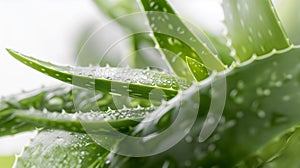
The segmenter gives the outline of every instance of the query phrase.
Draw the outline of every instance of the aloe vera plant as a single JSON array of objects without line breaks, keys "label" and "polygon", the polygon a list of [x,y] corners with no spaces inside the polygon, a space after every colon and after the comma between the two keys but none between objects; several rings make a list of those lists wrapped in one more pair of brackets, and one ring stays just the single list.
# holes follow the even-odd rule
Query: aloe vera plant
[{"label": "aloe vera plant", "polygon": [[[144,12],[143,17],[148,23],[150,31],[133,35],[132,46],[135,50],[141,49],[143,42],[152,47],[156,45],[171,72],[157,70],[149,67],[144,69],[124,67],[104,67],[96,66],[82,67],[60,66],[8,49],[9,54],[27,66],[70,85],[63,85],[26,92],[1,99],[0,114],[0,132],[2,136],[38,129],[38,134],[17,158],[15,167],[95,167],[181,167],[281,167],[289,163],[289,167],[298,167],[300,163],[297,158],[300,116],[298,112],[299,107],[300,75],[300,46],[293,44],[296,39],[289,40],[288,35],[295,33],[290,26],[286,33],[271,0],[223,0],[222,4],[227,32],[224,37],[213,36],[207,32],[207,39],[199,37],[198,32],[179,16],[167,0],[141,0],[137,2],[120,1],[112,6],[97,0],[96,3],[105,14],[113,19],[117,18],[119,8],[128,15],[139,10],[138,5]],[[118,22],[124,29],[134,32],[139,22],[130,23]],[[147,64],[138,54],[133,56],[137,63]]]}]

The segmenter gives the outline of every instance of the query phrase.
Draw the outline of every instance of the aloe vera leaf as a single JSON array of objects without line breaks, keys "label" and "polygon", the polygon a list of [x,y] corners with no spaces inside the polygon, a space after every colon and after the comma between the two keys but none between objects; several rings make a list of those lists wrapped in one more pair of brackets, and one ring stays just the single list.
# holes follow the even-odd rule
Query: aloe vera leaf
[{"label": "aloe vera leaf", "polygon": [[[17,133],[34,130],[36,128],[34,125],[30,124],[18,119],[16,119],[16,117],[12,115],[10,111],[14,109],[27,109],[31,107],[40,108],[44,102],[44,97],[46,93],[46,89],[43,89],[43,88],[38,91],[33,91],[28,93],[24,93],[6,98],[6,99],[1,100],[0,121],[0,136],[12,135]],[[49,91],[55,91],[52,87]]]},{"label": "aloe vera leaf", "polygon": [[97,109],[104,111],[110,107],[115,108],[111,97],[106,95],[102,95],[99,93],[95,96],[94,94],[84,89],[74,88],[67,86],[59,86],[43,88],[10,96],[5,98],[1,100],[0,119],[0,136],[10,135],[15,134],[21,132],[34,130],[36,127],[36,125],[26,122],[17,117],[12,113],[18,110],[28,110],[33,109],[37,111],[45,110],[51,112],[60,112],[75,113],[76,111],[74,103],[76,103],[75,99],[81,103],[77,106],[82,112],[86,112],[92,109],[90,103],[96,101]]},{"label": "aloe vera leaf", "polygon": [[99,167],[105,164],[106,160],[106,156],[110,153],[104,149],[93,141],[87,134],[74,133],[62,131],[48,130],[46,131],[42,131],[34,138],[29,146],[25,147],[24,151],[21,155],[17,157],[16,167],[72,167],[77,168],[84,167]]},{"label": "aloe vera leaf", "polygon": [[275,49],[276,50],[280,50],[289,47],[290,43],[289,39],[287,38],[271,1],[272,0],[254,0],[250,1],[244,0],[223,0],[223,6],[225,17],[225,23],[227,27],[228,31],[229,40],[232,44],[233,49],[232,56],[236,57],[241,63],[251,58],[253,55],[260,56],[270,52]]},{"label": "aloe vera leaf", "polygon": [[223,116],[225,120],[224,124],[221,123],[212,137],[217,136],[221,138],[213,143],[215,149],[210,154],[205,164],[210,165],[214,164],[209,162],[213,157],[219,165],[233,165],[257,150],[289,128],[299,123],[300,116],[297,110],[299,106],[297,102],[298,97],[297,90],[300,90],[298,76],[300,70],[298,65],[300,49],[292,49],[286,52],[282,52],[262,60],[252,62],[252,63],[238,68],[229,73],[227,77],[228,93]]},{"label": "aloe vera leaf", "polygon": [[[178,167],[184,167],[186,162],[189,167],[211,167],[215,166],[224,167],[232,167],[244,159],[250,156],[263,147],[269,142],[283,133],[288,129],[298,124],[300,119],[298,111],[299,107],[299,92],[300,88],[299,79],[300,66],[298,66],[300,49],[290,49],[289,51],[278,53],[270,57],[241,66],[231,71],[226,74],[227,82],[227,95],[223,115],[214,133],[204,142],[199,142],[199,133],[202,128],[204,118],[208,111],[208,107],[210,100],[210,96],[209,87],[201,87],[201,103],[205,106],[200,107],[198,118],[192,129],[187,137],[170,149],[156,156],[140,158],[122,158],[116,159],[116,162],[124,159],[127,160],[125,165],[131,165],[135,162],[138,162],[145,167],[162,166],[166,162],[171,165],[175,165]],[[153,128],[158,129],[154,122]],[[145,129],[147,130],[150,126],[148,125]]]},{"label": "aloe vera leaf", "polygon": [[86,132],[81,124],[100,125],[104,122],[107,122],[116,128],[128,128],[128,126],[134,126],[148,113],[154,110],[154,107],[139,107],[140,103],[148,105],[140,101],[134,106],[127,104],[128,108],[125,108],[116,110],[113,103],[113,99],[109,96],[108,98],[100,93],[94,95],[94,93],[85,89],[75,88],[67,86],[55,86],[57,87],[44,88],[37,90],[12,96],[1,102],[7,106],[0,106],[4,108],[0,112],[0,136],[15,134],[19,132],[29,131],[34,129],[37,127],[41,127],[61,129],[80,132]]},{"label": "aloe vera leaf", "polygon": [[282,24],[285,29],[288,36],[293,44],[300,44],[300,37],[298,29],[300,25],[300,14],[299,10],[300,2],[296,0],[280,0],[282,1],[278,1],[278,5],[274,4],[278,12],[278,15],[280,19],[282,22]]},{"label": "aloe vera leaf", "polygon": [[98,128],[99,130],[89,130],[88,129],[89,133],[96,132],[102,129],[101,125],[105,122],[109,124],[113,127],[117,129],[124,129],[133,126],[137,125],[146,115],[154,110],[153,108],[144,108],[138,107],[140,108],[130,108],[115,110],[101,111],[78,113],[73,113],[49,112],[45,110],[43,111],[33,110],[35,109],[27,110],[13,110],[12,113],[16,118],[24,122],[30,123],[37,127],[58,129],[70,131],[79,132],[85,133],[85,126],[88,125],[89,127]]},{"label": "aloe vera leaf", "polygon": [[297,154],[299,147],[299,142],[300,134],[299,127],[298,125],[296,126],[291,128],[287,130],[281,135],[273,139],[266,145],[260,149],[258,150],[252,155],[237,165],[237,167],[281,167],[285,165],[289,165],[289,167],[298,167],[299,165],[299,160],[297,156]]},{"label": "aloe vera leaf", "polygon": [[[166,56],[166,58],[176,74],[182,77],[190,79],[193,75],[186,67],[185,63],[186,57],[190,57],[205,65],[207,69],[220,71],[225,69],[224,65],[215,57],[212,53],[188,28],[175,13],[172,8],[166,0],[141,0],[141,3],[144,9],[147,13],[148,21],[152,29],[155,38],[157,43],[160,47]],[[172,66],[176,60],[181,60],[182,60],[180,64],[182,68],[179,70]],[[170,52],[172,54],[170,57]]]},{"label": "aloe vera leaf", "polygon": [[267,167],[282,167],[287,165],[291,168],[295,168],[299,167],[300,162],[299,161],[298,154],[298,150],[300,146],[299,142],[300,134],[299,127],[298,127],[290,134],[292,134],[288,140],[286,142],[282,148],[284,148],[279,152],[281,153],[276,153],[274,158],[272,160],[268,160],[268,162],[264,164]]},{"label": "aloe vera leaf", "polygon": [[214,35],[210,33],[206,32],[206,34],[210,41],[213,45],[217,53],[218,58],[226,65],[229,66],[234,62],[234,58],[231,56],[230,55],[231,51],[230,47],[228,47],[226,43],[227,43],[226,37],[222,36]]},{"label": "aloe vera leaf", "polygon": [[59,66],[30,57],[29,57],[8,49],[8,52],[16,59],[32,68],[37,70],[61,81],[82,87],[91,89],[95,89],[103,92],[107,92],[119,94],[127,93],[130,95],[128,96],[144,98],[148,99],[149,95],[153,89],[160,89],[165,93],[164,98],[169,99],[176,95],[179,89],[186,89],[190,84],[185,80],[176,78],[176,77],[166,73],[152,70],[144,70],[124,68],[120,68],[94,67],[96,68],[88,67],[84,67],[74,68],[66,66]]},{"label": "aloe vera leaf", "polygon": [[209,76],[209,74],[207,70],[203,64],[192,58],[188,57],[186,57],[186,61],[190,70],[194,75],[193,75],[196,81],[201,81],[205,79]]}]

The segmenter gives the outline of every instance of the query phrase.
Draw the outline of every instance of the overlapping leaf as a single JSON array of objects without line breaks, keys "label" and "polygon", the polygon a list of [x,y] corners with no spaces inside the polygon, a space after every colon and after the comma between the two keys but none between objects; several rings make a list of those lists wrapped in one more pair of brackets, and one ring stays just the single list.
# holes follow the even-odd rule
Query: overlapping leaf
[{"label": "overlapping leaf", "polygon": [[55,86],[57,87],[44,88],[12,96],[1,101],[2,105],[1,106],[2,110],[0,110],[0,136],[9,135],[32,130],[36,128],[52,128],[80,132],[85,132],[82,123],[95,125],[101,130],[101,123],[105,122],[110,124],[116,128],[127,128],[136,124],[149,113],[153,111],[154,107],[131,107],[120,109],[115,108],[112,98],[104,94],[100,93],[95,94],[92,92],[85,89],[76,88],[72,88],[68,86]]},{"label": "overlapping leaf", "polygon": [[26,147],[22,155],[17,158],[16,168],[27,167],[72,167],[77,168],[96,167],[100,167],[108,162],[106,160],[106,156],[110,153],[104,149],[93,141],[88,135],[84,134],[61,131],[50,130],[40,132],[32,141],[30,145]]},{"label": "overlapping leaf", "polygon": [[148,69],[144,70],[136,69],[124,68],[102,67],[81,67],[75,68],[64,66],[59,66],[30,57],[21,54],[12,50],[8,50],[9,53],[18,60],[27,65],[39,71],[64,82],[79,86],[81,87],[99,90],[103,92],[107,92],[119,94],[129,94],[129,96],[145,98],[148,99],[149,95],[153,89],[157,89],[161,90],[165,93],[164,98],[167,99],[174,97],[179,89],[186,89],[190,84],[186,80],[180,79],[176,77],[165,72],[161,72]]},{"label": "overlapping leaf", "polygon": [[241,62],[243,62],[251,58],[253,55],[260,56],[270,52],[274,49],[277,50],[281,50],[289,47],[290,43],[286,36],[284,31],[277,16],[276,12],[272,4],[271,0],[254,0],[250,1],[246,0],[223,0],[223,6],[225,17],[225,21],[227,26],[229,39],[228,44],[232,45],[233,49],[231,55],[237,59]]},{"label": "overlapping leaf", "polygon": [[[232,167],[258,150],[263,148],[267,143],[290,128],[298,124],[300,119],[298,111],[299,104],[298,103],[300,86],[298,77],[300,70],[298,65],[300,49],[294,49],[284,53],[278,54],[266,59],[253,62],[252,64],[240,67],[227,74],[228,89],[223,116],[214,133],[210,138],[203,142],[199,140],[199,134],[202,128],[203,120],[208,111],[208,106],[210,98],[210,92],[205,92],[206,88],[201,88],[201,102],[206,102],[200,109],[198,119],[189,135],[178,144],[169,150],[159,155],[143,158],[130,158],[116,157],[116,162],[125,161],[125,166],[129,167],[138,162],[147,167],[162,166],[166,164],[181,167],[188,165],[188,167],[195,167],[199,166],[206,167],[220,166],[225,167]],[[157,126],[153,125],[153,127],[159,130]],[[216,122],[215,120],[210,122]]]},{"label": "overlapping leaf", "polygon": [[[215,57],[212,53],[188,28],[175,13],[172,8],[166,0],[141,0],[141,4],[143,5],[144,9],[147,13],[148,20],[153,32],[155,38],[158,45],[159,45],[171,67],[172,67],[175,73],[180,76],[192,80],[194,75],[200,75],[200,77],[194,77],[196,79],[202,79],[203,74],[194,74],[190,72],[188,67],[185,62],[187,57],[197,60],[199,62],[199,66],[204,67],[210,70],[215,70],[220,71],[225,69],[224,65]],[[182,67],[179,69],[176,67]]]}]

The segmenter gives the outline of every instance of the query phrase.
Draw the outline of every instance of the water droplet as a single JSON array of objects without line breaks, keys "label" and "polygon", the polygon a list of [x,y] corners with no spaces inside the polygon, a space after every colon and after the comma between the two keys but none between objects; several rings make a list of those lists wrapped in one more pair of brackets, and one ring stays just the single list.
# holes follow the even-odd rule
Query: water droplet
[{"label": "water droplet", "polygon": [[214,144],[210,144],[208,147],[208,151],[212,152],[213,151],[216,149],[216,145]]},{"label": "water droplet", "polygon": [[165,161],[163,164],[162,168],[169,168],[170,164],[170,162],[169,161]]},{"label": "water droplet", "polygon": [[191,143],[193,139],[192,136],[188,135],[189,136],[186,136],[185,140],[187,143]]},{"label": "water droplet", "polygon": [[230,97],[235,98],[233,97],[237,96],[238,92],[236,89],[233,89],[230,93]]},{"label": "water droplet", "polygon": [[242,104],[244,102],[244,98],[240,96],[238,96],[234,99],[235,103],[240,104]]},{"label": "water droplet", "polygon": [[265,118],[266,114],[263,110],[259,110],[257,115],[258,115],[259,118]]},{"label": "water droplet", "polygon": [[241,90],[245,88],[245,86],[244,82],[240,80],[239,82],[238,80],[237,87],[237,88]]},{"label": "water droplet", "polygon": [[52,98],[48,101],[47,105],[50,106],[49,108],[53,108],[51,107],[55,108],[62,108],[64,102],[62,98],[58,97],[54,97]]},{"label": "water droplet", "polygon": [[275,83],[276,88],[277,87],[281,87],[283,85],[282,81],[278,81],[276,82]]},{"label": "water droplet", "polygon": [[241,111],[240,111],[236,113],[236,117],[238,118],[242,118],[244,115],[245,114]]},{"label": "water droplet", "polygon": [[284,101],[288,101],[292,98],[288,95],[284,95],[286,96],[283,96],[282,100]]}]

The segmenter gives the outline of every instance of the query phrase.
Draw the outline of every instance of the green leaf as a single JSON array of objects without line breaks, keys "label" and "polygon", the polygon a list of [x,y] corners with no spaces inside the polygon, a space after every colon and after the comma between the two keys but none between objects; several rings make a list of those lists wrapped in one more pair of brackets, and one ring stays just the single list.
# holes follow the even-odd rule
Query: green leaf
[{"label": "green leaf", "polygon": [[225,65],[230,66],[234,62],[234,58],[231,56],[230,55],[231,50],[229,46],[226,45],[227,39],[227,38],[221,35],[215,35],[210,33],[206,31],[206,34],[210,42],[211,42],[215,49],[217,53],[218,57]]},{"label": "green leaf", "polygon": [[175,13],[172,8],[166,0],[141,0],[142,5],[147,13],[148,20],[157,43],[162,50],[165,55],[167,60],[174,71],[178,75],[186,78],[191,80],[193,78],[193,74],[189,70],[185,62],[187,57],[193,58],[199,62],[204,64],[206,68],[212,71],[214,70],[221,71],[225,69],[224,65],[215,57],[212,53],[188,28]]},{"label": "green leaf", "polygon": [[26,65],[35,69],[50,76],[62,81],[68,83],[82,87],[91,89],[95,89],[106,93],[108,92],[118,94],[129,94],[129,96],[136,97],[144,98],[148,99],[149,95],[153,89],[158,89],[163,91],[165,95],[163,95],[165,99],[169,99],[175,96],[179,89],[186,89],[190,84],[186,81],[175,77],[165,72],[161,72],[147,69],[147,70],[124,68],[102,67],[82,67],[74,68],[67,66],[59,66],[30,57],[21,54],[12,50],[8,49],[7,51],[15,58]]},{"label": "green leaf", "polygon": [[284,30],[283,30],[272,3],[271,0],[250,0],[252,1],[244,0],[223,0],[223,6],[225,17],[225,22],[227,26],[228,30],[229,40],[233,48],[231,55],[237,58],[241,63],[249,59],[254,55],[259,56],[263,55],[272,51],[273,50],[281,50],[289,47],[290,43],[285,34]]},{"label": "green leaf", "polygon": [[300,146],[299,142],[300,134],[299,126],[296,126],[291,128],[287,130],[281,135],[273,139],[266,145],[260,149],[255,152],[255,154],[249,157],[240,163],[239,162],[238,167],[281,167],[285,165],[289,165],[289,167],[298,167],[300,162],[297,156],[298,150]]},{"label": "green leaf", "polygon": [[62,131],[58,131],[50,130],[48,131],[42,131],[34,138],[29,146],[25,148],[24,152],[17,158],[17,162],[16,167],[67,167],[81,168],[92,167],[99,167],[105,164],[107,155],[110,153],[94,142],[89,136],[85,134],[73,133]]},{"label": "green leaf", "polygon": [[[295,168],[299,167],[300,161],[299,163],[298,153],[300,145],[299,142],[300,136],[300,132],[299,127],[294,128],[294,129],[282,136],[280,140],[285,140],[286,143],[282,145],[282,151],[281,149],[280,153],[276,153],[273,159],[274,160],[268,160],[269,162],[265,164],[266,166],[273,167],[283,167],[287,165],[291,168]],[[285,139],[283,138],[288,136],[288,134],[293,134],[287,139]]]},{"label": "green leaf", "polygon": [[124,106],[123,109],[118,109],[114,106],[113,99],[101,93],[95,93],[86,89],[74,88],[67,86],[55,86],[57,87],[44,88],[11,96],[1,101],[0,118],[0,135],[2,136],[14,134],[21,132],[34,130],[37,127],[53,128],[81,132],[85,132],[84,128],[82,124],[94,125],[99,127],[103,122],[111,124],[114,127],[118,129],[122,128],[123,129],[137,124],[146,115],[154,110],[154,106],[148,107],[141,107],[142,99],[139,102],[135,101],[133,106],[129,103],[123,102],[127,107]]},{"label": "green leaf", "polygon": [[[137,162],[145,167],[160,167],[167,163],[176,167],[183,167],[187,165],[190,167],[211,167],[215,166],[222,167],[233,167],[242,160],[247,158],[263,147],[275,138],[286,132],[286,130],[299,124],[300,119],[299,108],[299,98],[300,84],[299,80],[300,68],[298,64],[300,60],[300,48],[294,48],[284,52],[277,53],[264,59],[255,61],[250,64],[240,66],[226,74],[227,87],[223,88],[227,90],[223,115],[217,127],[212,135],[203,142],[202,138],[198,136],[203,127],[204,120],[209,110],[209,106],[211,99],[211,90],[209,85],[200,88],[201,94],[201,104],[198,118],[192,129],[186,138],[170,149],[158,155],[141,158],[131,158],[117,157],[114,162],[124,161],[127,167],[131,167]],[[153,129],[148,134],[159,133],[160,128],[156,127],[158,123],[154,122],[144,127],[138,124],[137,128],[144,130]],[[168,143],[163,138],[159,144]],[[167,122],[173,124],[175,117]],[[193,101],[190,97],[186,100]],[[175,109],[172,113],[179,112]],[[210,122],[218,122],[215,119]],[[170,125],[166,123],[166,128]],[[216,81],[221,78],[217,77]],[[185,105],[185,102],[180,105]]]},{"label": "green leaf", "polygon": [[48,110],[40,111],[34,109],[28,110],[12,110],[12,115],[19,120],[26,122],[38,127],[60,129],[70,131],[80,132],[85,133],[85,125],[93,126],[99,129],[99,130],[89,130],[90,133],[92,131],[97,132],[102,129],[101,124],[105,123],[109,123],[113,127],[117,129],[125,129],[131,126],[137,125],[146,115],[154,110],[153,108],[143,108],[139,107],[137,108],[127,108],[116,110],[101,111],[78,113],[72,113],[50,112],[46,111]]},{"label": "green leaf", "polygon": [[100,93],[96,94],[85,89],[73,88],[69,86],[61,86],[43,88],[10,96],[1,100],[0,117],[0,136],[10,135],[22,132],[34,130],[36,127],[36,125],[24,121],[17,117],[14,113],[18,110],[25,110],[33,109],[39,111],[60,112],[75,113],[76,111],[74,103],[79,102],[81,103],[76,107],[79,108],[84,112],[89,111],[95,107],[91,107],[91,103],[95,101],[97,105],[97,109],[99,109],[103,111],[108,109],[109,107],[114,108],[116,107],[112,103],[112,98],[107,96]]},{"label": "green leaf", "polygon": [[194,75],[196,81],[201,81],[205,79],[209,76],[209,74],[207,70],[203,64],[192,58],[188,57],[186,57],[186,61],[190,70],[193,74],[193,77]]}]

